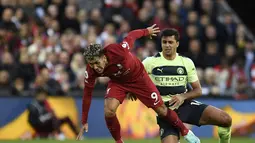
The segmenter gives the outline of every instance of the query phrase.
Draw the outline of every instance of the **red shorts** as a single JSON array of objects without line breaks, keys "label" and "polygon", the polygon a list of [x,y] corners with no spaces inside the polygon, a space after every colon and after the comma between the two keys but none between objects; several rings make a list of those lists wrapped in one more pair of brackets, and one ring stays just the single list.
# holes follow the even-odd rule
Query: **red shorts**
[{"label": "red shorts", "polygon": [[139,100],[145,105],[150,108],[155,108],[161,106],[163,103],[163,101],[161,97],[159,92],[154,84],[151,80],[147,73],[143,73],[135,82],[129,83],[118,83],[114,81],[109,81],[107,89],[105,98],[111,97],[112,98],[116,98],[121,104],[125,98],[127,93],[130,92],[136,95]]}]

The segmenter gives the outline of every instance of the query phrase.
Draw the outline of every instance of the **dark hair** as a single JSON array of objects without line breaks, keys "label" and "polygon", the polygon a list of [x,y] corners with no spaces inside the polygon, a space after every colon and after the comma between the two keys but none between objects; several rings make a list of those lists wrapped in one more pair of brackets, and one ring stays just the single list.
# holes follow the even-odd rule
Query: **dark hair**
[{"label": "dark hair", "polygon": [[84,53],[83,53],[86,64],[88,61],[94,60],[94,58],[99,57],[101,57],[104,53],[103,47],[99,44],[90,44],[89,46],[84,49]]},{"label": "dark hair", "polygon": [[162,37],[170,36],[174,36],[176,41],[179,41],[180,40],[180,36],[178,31],[177,30],[173,28],[168,28],[170,29],[164,29],[161,34],[160,39],[162,39]]},{"label": "dark hair", "polygon": [[46,89],[42,88],[39,88],[35,89],[35,95],[37,96],[42,93],[47,94],[48,94],[48,91]]}]

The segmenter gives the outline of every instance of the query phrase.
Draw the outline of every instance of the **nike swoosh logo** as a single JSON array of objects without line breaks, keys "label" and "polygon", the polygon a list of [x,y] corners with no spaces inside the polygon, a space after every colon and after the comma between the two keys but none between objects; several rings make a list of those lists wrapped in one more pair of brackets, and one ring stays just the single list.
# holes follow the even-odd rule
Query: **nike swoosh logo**
[{"label": "nike swoosh logo", "polygon": [[108,94],[111,88],[108,88],[107,90],[107,94]]},{"label": "nike swoosh logo", "polygon": [[156,105],[161,101],[157,101],[159,102],[154,103],[154,105]]}]

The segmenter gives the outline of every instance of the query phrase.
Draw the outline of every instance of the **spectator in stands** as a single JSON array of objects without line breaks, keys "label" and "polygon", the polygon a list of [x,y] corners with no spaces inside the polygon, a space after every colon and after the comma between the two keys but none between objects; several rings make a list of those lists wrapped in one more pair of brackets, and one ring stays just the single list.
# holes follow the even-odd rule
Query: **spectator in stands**
[{"label": "spectator in stands", "polygon": [[29,91],[27,93],[25,90],[25,86],[24,79],[19,77],[17,77],[14,81],[12,85],[11,86],[11,94],[14,96],[30,96]]},{"label": "spectator in stands", "polygon": [[146,8],[143,8],[139,10],[138,15],[134,20],[131,25],[132,29],[139,29],[149,26],[150,17],[149,12]]},{"label": "spectator in stands", "polygon": [[116,25],[120,24],[121,21],[124,20],[132,21],[134,17],[134,13],[133,13],[132,9],[129,8],[124,6],[123,1],[121,0],[112,0],[112,3],[105,8],[104,11],[103,16],[104,14],[103,18],[104,17],[106,23],[110,22],[114,22]]},{"label": "spectator in stands", "polygon": [[10,94],[10,76],[8,72],[4,70],[1,70],[0,73],[0,96],[9,96]]},{"label": "spectator in stands", "polygon": [[64,69],[67,73],[69,77],[69,81],[72,82],[75,80],[75,76],[70,65],[70,59],[71,59],[68,53],[64,51],[62,51],[59,55],[59,64],[62,64],[64,68]]},{"label": "spectator in stands", "polygon": [[160,29],[164,29],[168,27],[166,19],[167,16],[164,8],[163,7],[161,8],[156,9],[156,13],[154,19],[153,17],[152,23],[157,24],[157,25]]},{"label": "spectator in stands", "polygon": [[227,44],[225,47],[225,52],[224,56],[229,64],[231,65],[229,66],[232,66],[235,60],[234,60],[236,57],[236,47],[235,49],[234,45]]},{"label": "spectator in stands", "polygon": [[[252,65],[250,73],[251,77],[251,86],[253,89],[253,94],[255,91],[255,60],[254,60]],[[255,95],[252,96],[255,97]]]},{"label": "spectator in stands", "polygon": [[142,4],[141,9],[139,9],[139,11],[143,9],[146,11],[147,11],[148,17],[151,18],[155,15],[155,8],[153,2],[150,0],[145,0]]},{"label": "spectator in stands", "polygon": [[111,36],[116,36],[115,33],[116,30],[113,24],[111,23],[106,23],[104,28],[102,32],[99,37],[100,37],[101,41],[104,43],[107,38]]},{"label": "spectator in stands", "polygon": [[[28,0],[24,1],[20,0],[16,1],[5,0],[0,3],[0,57],[1,55],[0,70],[3,75],[7,75],[9,81],[4,86],[9,85],[22,91],[24,81],[24,91],[31,90],[37,87],[45,87],[50,89],[50,93],[55,95],[57,91],[64,94],[63,90],[73,95],[73,90],[82,90],[83,84],[80,79],[83,74],[84,59],[74,58],[82,52],[84,47],[92,43],[107,45],[113,42],[122,40],[130,30],[148,27],[153,21],[157,22],[161,28],[176,28],[181,34],[180,45],[178,49],[178,53],[183,54],[189,57],[194,61],[195,65],[201,69],[201,77],[207,68],[211,67],[218,73],[224,75],[221,82],[216,82],[216,86],[221,88],[220,93],[236,93],[235,84],[230,84],[237,81],[232,77],[236,71],[236,55],[242,53],[246,55],[245,62],[245,75],[247,78],[248,86],[254,85],[254,75],[251,69],[254,67],[254,57],[251,40],[244,25],[235,21],[233,13],[222,11],[218,1],[204,0],[146,0],[142,1],[128,0],[50,0]],[[149,41],[147,37],[139,39],[135,42],[133,51],[140,59],[144,59],[147,55],[153,55],[159,48],[155,39]],[[109,79],[101,78],[97,82],[97,89],[104,88]],[[54,85],[57,89],[52,92],[50,85]],[[49,74],[41,74],[46,69]],[[206,82],[204,81],[203,87],[206,89]],[[224,92],[222,87],[226,87],[226,92]],[[62,86],[58,83],[65,83]],[[218,45],[216,49],[214,45]],[[21,58],[23,62],[19,62]]]},{"label": "spectator in stands", "polygon": [[19,8],[17,8],[14,15],[11,20],[15,25],[17,29],[20,29],[20,27],[22,23],[26,23],[28,20],[27,16],[24,12],[23,9]]},{"label": "spectator in stands", "polygon": [[57,6],[53,4],[52,4],[48,6],[47,11],[48,15],[53,19],[57,20],[61,20],[57,18],[59,18],[59,12],[58,14],[59,11]]},{"label": "spectator in stands", "polygon": [[29,55],[25,51],[21,53],[19,59],[19,64],[17,66],[15,72],[16,70],[16,75],[22,78],[27,80],[23,81],[25,82],[25,89],[28,89],[33,81],[34,81],[36,74],[33,64],[30,63]]},{"label": "spectator in stands", "polygon": [[85,71],[85,67],[86,69],[85,64],[83,59],[83,55],[80,53],[75,53],[72,58],[72,60],[70,64],[72,70],[76,76],[78,75],[79,71]]},{"label": "spectator in stands", "polygon": [[232,87],[230,88],[233,88],[234,94],[233,94],[235,98],[240,99],[244,99],[248,98],[249,87],[248,84],[248,78],[245,73],[244,67],[245,61],[245,56],[243,54],[239,54],[235,60],[235,63],[232,70],[232,77],[231,81],[232,83]]},{"label": "spectator in stands", "polygon": [[168,22],[168,26],[166,27],[173,28],[174,28],[178,30],[180,34],[181,32],[182,34],[182,28],[180,24],[181,24],[180,21],[179,16],[176,14],[169,14],[167,24]]},{"label": "spectator in stands", "polygon": [[77,20],[76,15],[77,15],[76,8],[74,5],[67,5],[65,9],[65,14],[64,18],[60,21],[61,25],[61,31],[63,32],[67,29],[71,29],[75,31],[76,33],[80,33],[81,32],[80,27],[79,21]]},{"label": "spectator in stands", "polygon": [[213,68],[207,68],[205,71],[204,76],[205,80],[204,89],[204,93],[208,95],[213,95],[211,96],[219,95],[220,91],[220,90],[217,85],[216,81],[216,77],[217,75],[215,71],[214,72]]},{"label": "spectator in stands", "polygon": [[240,50],[244,48],[245,44],[245,39],[246,41],[247,37],[245,34],[245,28],[243,24],[239,24],[238,23],[237,28],[235,32],[236,37],[235,40],[236,38],[235,44],[236,44],[238,49],[240,49]]},{"label": "spectator in stands", "polygon": [[64,95],[65,94],[62,89],[60,84],[54,79],[50,77],[49,72],[50,71],[46,68],[42,68],[40,72],[40,74],[41,78],[37,79],[40,81],[37,81],[41,84],[38,84],[44,88],[46,88],[50,96],[51,95],[56,96],[60,95]]},{"label": "spectator in stands", "polygon": [[78,19],[80,26],[82,36],[83,35],[87,33],[88,27],[88,20],[87,22],[88,18],[88,14],[86,10],[82,9],[78,12]]},{"label": "spectator in stands", "polygon": [[152,40],[146,40],[143,50],[144,49],[143,53],[144,52],[143,60],[144,59],[149,56],[153,56],[157,54],[157,51],[155,42]]},{"label": "spectator in stands", "polygon": [[131,27],[129,23],[127,22],[129,21],[125,21],[125,20],[120,23],[120,28],[117,32],[117,34],[120,36],[116,36],[117,42],[119,42],[123,41],[123,40],[127,34],[131,29]]},{"label": "spectator in stands", "polygon": [[197,39],[192,39],[191,41],[190,39],[189,48],[189,52],[185,53],[185,55],[191,59],[193,61],[197,68],[204,68],[205,63],[204,59],[205,61],[205,57],[201,50],[201,44],[199,40]]},{"label": "spectator in stands", "polygon": [[217,76],[216,80],[218,87],[220,91],[220,95],[231,96],[233,95],[233,92],[231,90],[231,77],[232,71],[230,61],[225,57],[224,56],[221,60],[221,61],[220,65],[218,65],[215,67],[214,68],[215,72],[217,72]]},{"label": "spectator in stands", "polygon": [[4,10],[2,16],[2,21],[1,21],[6,29],[9,31],[16,31],[17,29],[16,25],[12,22],[12,18],[14,14],[14,12],[11,8],[7,8],[5,9]]},{"label": "spectator in stands", "polygon": [[31,35],[31,30],[29,26],[30,25],[26,23],[22,23],[20,24],[19,35],[20,39],[20,43],[22,46],[26,46],[26,47],[32,44],[33,40],[32,33]]},{"label": "spectator in stands", "polygon": [[203,39],[203,43],[204,41],[203,45],[206,46],[206,43],[214,41],[218,41],[219,40],[217,36],[219,36],[216,34],[218,34],[215,26],[211,24],[209,26],[208,24],[205,28],[205,37]]},{"label": "spectator in stands", "polygon": [[251,84],[251,77],[250,72],[253,62],[255,58],[254,56],[255,56],[254,52],[255,50],[254,46],[255,48],[255,46],[253,42],[251,41],[247,41],[245,47],[245,59],[244,66],[245,74],[247,78],[248,85],[250,86]]},{"label": "spectator in stands", "polygon": [[95,26],[96,34],[97,34],[101,31],[103,27],[105,22],[102,16],[103,15],[100,10],[99,8],[93,8],[90,12],[90,14],[88,20],[88,24],[91,25]]},{"label": "spectator in stands", "polygon": [[234,23],[232,15],[233,14],[228,12],[224,14],[224,24],[225,30],[227,33],[227,42],[233,44],[235,44],[236,38],[236,31],[235,33],[237,26],[237,25],[238,24]]},{"label": "spectator in stands", "polygon": [[75,134],[78,135],[78,131],[77,129],[69,117],[58,118],[55,113],[51,106],[47,100],[47,91],[43,89],[40,88],[36,90],[35,96],[35,100],[31,102],[28,106],[28,113],[29,111],[28,118],[28,122],[36,132],[35,137],[43,138],[54,137],[61,140],[65,138],[63,134],[61,132],[60,127],[65,123],[67,123]]},{"label": "spectator in stands", "polygon": [[15,77],[11,77],[15,75],[15,62],[13,57],[11,53],[9,52],[4,52],[1,57],[0,68],[0,70],[5,70],[7,71],[9,75],[13,75],[10,77],[10,80],[13,80],[11,79]]},{"label": "spectator in stands", "polygon": [[204,61],[205,67],[212,67],[216,66],[220,64],[220,56],[218,52],[218,44],[215,40],[215,42],[211,41],[213,42],[208,42],[206,46],[206,52],[204,56]]},{"label": "spectator in stands", "polygon": [[183,30],[183,36],[181,38],[182,43],[180,43],[180,45],[178,49],[178,50],[180,53],[184,53],[188,52],[189,47],[189,43],[191,39],[195,39],[199,38],[199,30],[197,26],[195,25],[188,25],[185,30],[184,32]]},{"label": "spectator in stands", "polygon": [[186,20],[184,25],[188,25],[193,24],[197,26],[200,26],[199,23],[198,15],[196,11],[189,11],[188,13],[187,22]]}]

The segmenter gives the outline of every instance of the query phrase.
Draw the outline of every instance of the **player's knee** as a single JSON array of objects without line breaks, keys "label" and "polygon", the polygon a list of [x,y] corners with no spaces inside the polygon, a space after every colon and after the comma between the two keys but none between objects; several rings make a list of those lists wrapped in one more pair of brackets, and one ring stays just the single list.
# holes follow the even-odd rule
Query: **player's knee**
[{"label": "player's knee", "polygon": [[223,112],[222,115],[222,126],[225,127],[230,127],[232,124],[232,117],[227,113],[223,111],[221,112]]},{"label": "player's knee", "polygon": [[116,112],[117,109],[120,103],[117,99],[113,98],[107,98],[106,100],[105,98],[105,103],[104,108],[105,116],[107,117],[111,117],[115,116]]},{"label": "player's knee", "polygon": [[160,106],[154,109],[155,112],[160,116],[166,116],[167,114],[167,110],[168,110],[166,106],[163,104],[161,105],[163,106]]},{"label": "player's knee", "polygon": [[104,106],[104,112],[106,117],[111,117],[115,116],[116,112],[115,114],[115,110],[110,108],[106,106],[105,108]]}]

